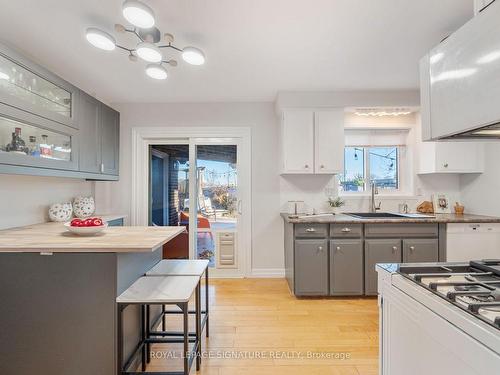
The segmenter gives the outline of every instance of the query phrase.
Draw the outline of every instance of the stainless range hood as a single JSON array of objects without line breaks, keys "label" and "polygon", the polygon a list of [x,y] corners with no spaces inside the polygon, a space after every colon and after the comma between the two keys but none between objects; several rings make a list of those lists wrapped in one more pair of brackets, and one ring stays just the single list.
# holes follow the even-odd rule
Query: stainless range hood
[{"label": "stainless range hood", "polygon": [[471,20],[429,52],[420,62],[422,133],[424,140],[483,139],[500,139],[500,0],[496,0]]}]

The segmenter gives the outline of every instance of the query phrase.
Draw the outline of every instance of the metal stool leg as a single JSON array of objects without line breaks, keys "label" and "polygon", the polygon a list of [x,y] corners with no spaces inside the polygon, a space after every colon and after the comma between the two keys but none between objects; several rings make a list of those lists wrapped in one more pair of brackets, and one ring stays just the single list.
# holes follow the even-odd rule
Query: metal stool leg
[{"label": "metal stool leg", "polygon": [[[149,340],[150,336],[150,305],[147,305],[146,308],[146,316],[145,320],[146,328],[146,336]],[[149,343],[146,344],[146,348],[147,356],[146,354],[147,362],[148,363],[150,363],[151,357],[151,344]]]},{"label": "metal stool leg", "polygon": [[123,313],[124,306],[120,304],[118,304],[117,309],[117,329],[118,333],[117,342],[118,349],[117,358],[117,362],[118,374],[122,375],[123,369],[123,332],[122,311]]},{"label": "metal stool leg", "polygon": [[166,308],[165,310],[165,305],[162,305],[162,331],[166,331],[166,319],[165,312]]},{"label": "metal stool leg", "polygon": [[205,271],[205,309],[206,319],[205,324],[206,336],[208,339],[209,335],[209,284],[208,265]]},{"label": "metal stool leg", "polygon": [[146,338],[145,317],[145,312],[146,308],[145,305],[141,305],[141,339],[143,344],[141,350],[142,354],[141,359],[141,366],[143,373],[146,369],[146,345],[144,345],[144,342]]},{"label": "metal stool leg", "polygon": [[201,281],[199,281],[195,291],[195,298],[196,330],[196,339],[195,343],[196,347],[196,371],[200,371],[201,357],[201,285]]},{"label": "metal stool leg", "polygon": [[183,303],[182,305],[183,319],[183,334],[184,364],[184,375],[188,375],[189,373],[189,338],[188,315],[188,303]]}]

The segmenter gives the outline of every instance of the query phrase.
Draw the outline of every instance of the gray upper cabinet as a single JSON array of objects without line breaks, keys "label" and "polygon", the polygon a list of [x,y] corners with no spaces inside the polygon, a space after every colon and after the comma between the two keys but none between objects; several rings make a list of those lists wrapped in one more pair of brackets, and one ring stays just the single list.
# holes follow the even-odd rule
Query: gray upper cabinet
[{"label": "gray upper cabinet", "polygon": [[81,92],[79,100],[79,124],[81,144],[80,151],[80,162],[79,167],[80,171],[92,173],[101,173],[101,154],[100,117],[100,103],[96,99],[85,93]]},{"label": "gray upper cabinet", "polygon": [[408,263],[435,262],[439,261],[438,260],[439,243],[438,239],[403,239],[403,262]]},{"label": "gray upper cabinet", "polygon": [[377,274],[374,266],[378,263],[400,263],[402,258],[401,247],[401,239],[367,239],[365,242],[365,295],[377,295]]},{"label": "gray upper cabinet", "polygon": [[294,284],[295,294],[300,296],[315,295],[327,295],[329,286],[328,277],[328,244],[327,240],[315,239],[305,239],[303,240],[295,240],[295,254],[294,258],[295,265]]},{"label": "gray upper cabinet", "polygon": [[120,117],[118,112],[98,101],[64,80],[9,48],[0,44],[0,173],[36,175],[81,178],[96,180],[117,180],[119,173],[119,128]]},{"label": "gray upper cabinet", "polygon": [[[119,164],[119,113],[84,92],[81,92],[79,103],[79,124],[81,140],[80,157],[80,171],[84,172],[118,176]],[[107,179],[104,175],[101,179]]]},{"label": "gray upper cabinet", "polygon": [[344,239],[330,241],[330,295],[362,295],[364,290],[363,279],[364,281],[363,270],[363,242],[361,239]]},{"label": "gray upper cabinet", "polygon": [[119,175],[119,133],[120,121],[119,112],[101,103],[100,136],[101,134],[101,173],[112,175]]},{"label": "gray upper cabinet", "polygon": [[17,167],[26,168],[65,170],[77,171],[78,167],[78,154],[79,138],[77,129],[71,128],[23,110],[1,103],[0,104],[0,168],[2,172],[13,173]]},{"label": "gray upper cabinet", "polygon": [[26,58],[12,49],[0,44],[0,102],[70,127],[77,128],[78,124],[76,120],[77,114],[75,103],[77,99],[79,90],[53,73]]}]

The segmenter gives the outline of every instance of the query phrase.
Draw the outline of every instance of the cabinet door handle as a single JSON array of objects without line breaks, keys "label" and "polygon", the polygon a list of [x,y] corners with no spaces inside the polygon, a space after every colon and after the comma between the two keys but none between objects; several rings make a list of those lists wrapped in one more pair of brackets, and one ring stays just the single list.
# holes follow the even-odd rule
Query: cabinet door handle
[{"label": "cabinet door handle", "polygon": [[412,253],[415,249],[415,246],[410,246],[409,249]]},{"label": "cabinet door handle", "polygon": [[392,249],[393,252],[395,252],[399,249],[398,248],[397,246],[393,246]]},{"label": "cabinet door handle", "polygon": [[341,230],[342,231],[340,232],[347,233],[351,232],[351,228],[345,227],[346,228],[342,228]]},{"label": "cabinet door handle", "polygon": [[104,171],[104,163],[101,163],[100,168],[100,172],[103,173]]},{"label": "cabinet door handle", "polygon": [[313,233],[311,232],[316,232],[316,229],[314,228],[308,228],[307,227],[306,232]]}]

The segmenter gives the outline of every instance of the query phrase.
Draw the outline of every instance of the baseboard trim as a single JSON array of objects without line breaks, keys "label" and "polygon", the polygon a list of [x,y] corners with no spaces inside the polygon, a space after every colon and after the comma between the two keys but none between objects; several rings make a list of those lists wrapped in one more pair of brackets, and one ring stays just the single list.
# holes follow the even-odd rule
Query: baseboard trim
[{"label": "baseboard trim", "polygon": [[251,278],[281,278],[285,277],[285,271],[284,269],[280,269],[278,268],[274,269],[268,268],[270,269],[264,268],[266,269],[253,269],[248,277]]}]

